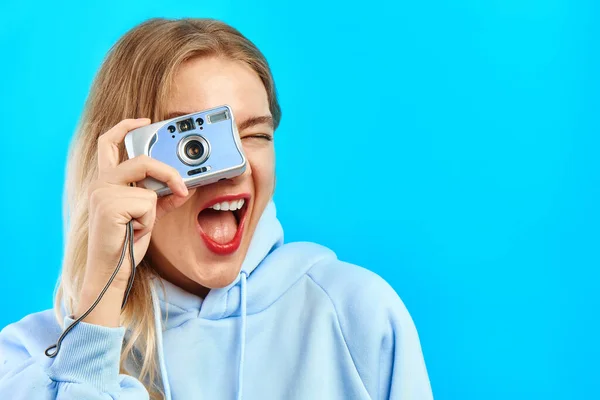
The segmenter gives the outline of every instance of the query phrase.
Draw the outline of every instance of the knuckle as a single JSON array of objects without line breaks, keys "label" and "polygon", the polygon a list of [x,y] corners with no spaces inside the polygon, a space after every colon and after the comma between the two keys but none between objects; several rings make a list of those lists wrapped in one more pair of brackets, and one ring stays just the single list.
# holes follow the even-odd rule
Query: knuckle
[{"label": "knuckle", "polygon": [[140,199],[146,201],[150,203],[155,204],[158,198],[156,192],[150,189],[144,188],[136,188],[136,190],[138,190],[137,194]]},{"label": "knuckle", "polygon": [[102,194],[100,193],[100,189],[97,184],[96,184],[91,187],[90,188],[88,194],[90,206],[94,206],[95,207],[101,199],[102,198]]},{"label": "knuckle", "polygon": [[158,193],[153,190],[149,189],[145,189],[148,196],[152,204],[157,204],[156,203],[158,199]]},{"label": "knuckle", "polygon": [[148,206],[149,215],[152,215],[153,211],[154,213],[156,202],[152,200],[150,200],[147,202]]},{"label": "knuckle", "polygon": [[103,200],[105,201],[100,201],[94,209],[95,214],[101,218],[101,219],[105,219],[107,218],[109,214],[109,210],[111,210],[111,205],[110,201],[109,201]]},{"label": "knuckle", "polygon": [[91,206],[91,208],[95,214],[104,217],[108,214],[108,210],[110,209],[110,200],[109,200],[104,197],[100,195],[96,199]]},{"label": "knuckle", "polygon": [[148,166],[149,163],[151,163],[152,158],[145,154],[141,154],[136,157],[139,163],[143,165]]},{"label": "knuckle", "polygon": [[144,214],[142,218],[143,220],[147,220],[151,214],[151,213],[153,206],[152,202],[148,200],[144,200],[140,199],[138,205],[139,203],[139,207],[143,210]]},{"label": "knuckle", "polygon": [[93,181],[90,185],[87,190],[87,195],[88,199],[91,199],[92,193],[96,190],[97,186],[97,181]]}]

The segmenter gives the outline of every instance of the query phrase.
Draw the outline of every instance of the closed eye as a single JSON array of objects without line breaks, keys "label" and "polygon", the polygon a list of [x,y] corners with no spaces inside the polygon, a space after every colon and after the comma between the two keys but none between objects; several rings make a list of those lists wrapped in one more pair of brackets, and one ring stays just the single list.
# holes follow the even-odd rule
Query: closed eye
[{"label": "closed eye", "polygon": [[272,142],[273,138],[271,135],[265,134],[251,134],[243,137],[241,138],[244,139],[254,138],[259,139],[264,139]]}]

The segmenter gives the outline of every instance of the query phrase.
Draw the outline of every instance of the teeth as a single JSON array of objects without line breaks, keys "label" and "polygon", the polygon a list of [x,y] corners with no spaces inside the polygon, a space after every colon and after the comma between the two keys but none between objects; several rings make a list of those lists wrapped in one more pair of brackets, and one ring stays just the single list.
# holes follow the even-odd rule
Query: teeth
[{"label": "teeth", "polygon": [[215,210],[230,211],[234,211],[242,208],[245,202],[244,198],[239,200],[227,201],[215,204],[211,208]]}]

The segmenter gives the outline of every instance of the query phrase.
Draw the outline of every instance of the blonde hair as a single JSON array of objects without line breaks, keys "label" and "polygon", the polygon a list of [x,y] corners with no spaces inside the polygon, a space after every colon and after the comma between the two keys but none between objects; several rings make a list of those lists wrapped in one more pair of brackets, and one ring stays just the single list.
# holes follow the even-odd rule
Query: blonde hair
[{"label": "blonde hair", "polygon": [[[54,306],[56,317],[61,325],[63,319],[61,303],[69,310],[75,309],[87,263],[88,229],[88,188],[97,175],[97,141],[100,135],[125,118],[149,117],[154,122],[166,118],[166,102],[177,68],[188,59],[195,57],[217,56],[246,63],[257,73],[265,86],[275,127],[279,124],[281,113],[270,68],[265,58],[255,45],[234,28],[222,22],[211,19],[172,19],[154,18],[141,23],[128,32],[111,48],[94,80],[73,140],[69,149],[63,213],[65,229],[65,250],[61,276],[58,282]],[[127,304],[121,315],[121,324],[126,327],[127,333],[121,353],[121,373],[133,373],[125,369],[125,360],[133,360],[139,368],[136,378],[145,384],[152,400],[164,398],[163,390],[157,382],[159,374],[156,349],[156,335],[150,289],[153,272],[148,260],[142,259]],[[125,148],[120,145],[121,162],[126,159]]]}]

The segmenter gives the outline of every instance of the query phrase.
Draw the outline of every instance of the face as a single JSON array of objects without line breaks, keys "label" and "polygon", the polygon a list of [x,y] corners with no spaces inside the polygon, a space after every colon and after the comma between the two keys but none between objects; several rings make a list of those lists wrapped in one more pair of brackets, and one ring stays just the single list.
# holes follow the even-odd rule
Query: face
[{"label": "face", "polygon": [[[195,58],[180,66],[174,80],[174,90],[170,94],[167,105],[167,113],[173,116],[177,113],[186,114],[228,104],[232,109],[247,160],[246,172],[238,177],[198,188],[183,205],[167,214],[154,224],[148,254],[150,262],[162,277],[191,292],[205,297],[208,289],[226,286],[234,280],[239,272],[258,221],[273,193],[274,187],[274,163],[273,128],[266,90],[257,73],[244,63],[223,58]],[[243,203],[241,209],[231,212],[222,208],[238,208]]]}]

